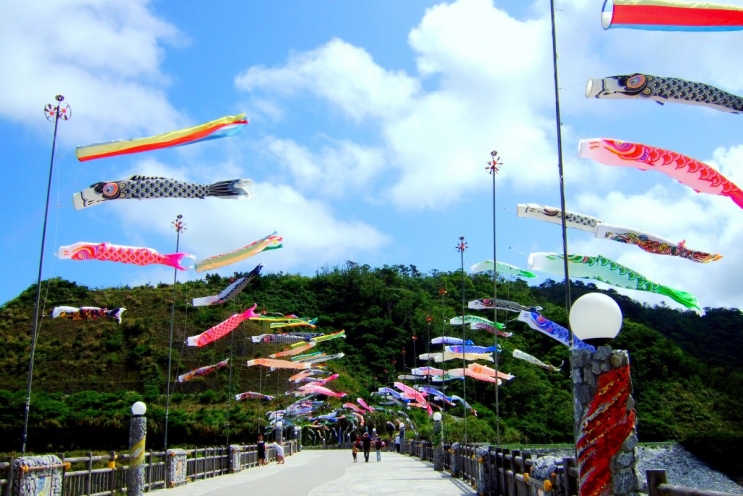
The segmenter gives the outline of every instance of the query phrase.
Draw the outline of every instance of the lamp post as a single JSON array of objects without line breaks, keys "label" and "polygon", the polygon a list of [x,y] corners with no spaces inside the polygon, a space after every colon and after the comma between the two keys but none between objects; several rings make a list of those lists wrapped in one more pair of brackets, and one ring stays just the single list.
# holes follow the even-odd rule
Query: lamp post
[{"label": "lamp post", "polygon": [[434,446],[434,453],[433,457],[434,469],[436,471],[444,471],[444,454],[443,439],[442,416],[441,412],[436,412],[433,414],[434,428],[433,438]]},{"label": "lamp post", "polygon": [[127,476],[127,496],[142,496],[144,493],[145,475],[145,445],[146,441],[147,419],[143,416],[146,412],[146,407],[145,403],[138,401],[133,404],[131,408],[132,416],[130,422],[129,445],[129,466]]},{"label": "lamp post", "polygon": [[282,446],[283,443],[283,422],[280,420],[278,420],[275,425],[275,442]]},{"label": "lamp post", "polygon": [[391,363],[393,367],[393,383],[395,379],[396,370],[396,366],[397,360],[393,358],[391,361]]},{"label": "lamp post", "polygon": [[579,471],[579,494],[596,494],[633,495],[639,493],[640,486],[635,467],[635,448],[637,444],[635,402],[631,395],[632,389],[628,352],[621,350],[612,350],[608,344],[618,333],[622,324],[622,313],[617,303],[610,297],[601,293],[589,293],[574,301],[569,316],[570,326],[574,334],[586,343],[596,347],[595,351],[580,349],[571,349],[571,375],[573,382],[574,420],[577,464]]},{"label": "lamp post", "polygon": [[[430,353],[431,331],[431,324],[433,320],[432,316],[430,314],[426,316],[426,321],[428,325],[427,329],[426,352],[427,359],[425,364],[430,367]],[[426,374],[426,381],[427,385],[430,385],[430,372]]]},{"label": "lamp post", "polygon": [[[417,355],[416,344],[418,337],[414,334],[413,333],[412,338],[414,351],[413,358],[413,363],[411,367],[412,369],[416,368],[417,364]],[[416,382],[416,379],[414,379],[414,382]]]},{"label": "lamp post", "polygon": [[404,347],[401,351],[402,357],[402,374],[405,374],[406,370],[406,363],[405,359],[406,355],[406,350]]}]

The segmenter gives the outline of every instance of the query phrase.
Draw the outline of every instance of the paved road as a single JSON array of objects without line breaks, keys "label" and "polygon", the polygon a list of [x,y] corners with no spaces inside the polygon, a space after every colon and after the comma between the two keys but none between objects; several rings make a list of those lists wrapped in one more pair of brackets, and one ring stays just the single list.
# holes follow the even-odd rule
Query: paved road
[{"label": "paved road", "polygon": [[394,453],[382,452],[382,462],[376,462],[376,454],[372,452],[368,463],[363,462],[363,454],[359,452],[359,462],[353,463],[350,450],[306,450],[289,457],[283,465],[272,464],[262,467],[251,468],[237,474],[226,475],[194,482],[167,491],[168,496],[244,496],[248,494],[271,496],[334,496],[342,494],[382,496],[386,495],[413,496],[429,495],[446,496],[470,496],[475,494],[475,490],[459,479],[454,479],[446,472],[435,472],[431,464],[411,457]]}]

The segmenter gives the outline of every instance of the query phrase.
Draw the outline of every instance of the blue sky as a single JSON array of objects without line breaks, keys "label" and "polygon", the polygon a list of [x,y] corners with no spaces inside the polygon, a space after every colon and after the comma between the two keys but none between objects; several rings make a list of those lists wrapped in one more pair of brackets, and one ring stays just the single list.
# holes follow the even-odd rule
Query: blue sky
[{"label": "blue sky", "polygon": [[[0,278],[0,303],[8,300],[36,281],[52,131],[41,110],[60,92],[72,107],[72,120],[60,124],[43,276],[60,276],[95,288],[173,281],[171,268],[60,260],[54,256],[59,246],[85,241],[149,247],[171,254],[176,246],[170,222],[181,213],[188,227],[180,247],[199,259],[236,249],[275,231],[284,237],[284,249],[261,254],[219,272],[248,271],[261,261],[267,270],[310,275],[322,266],[344,265],[346,260],[372,265],[414,264],[422,271],[459,269],[458,237],[468,239],[465,267],[493,257],[492,182],[485,168],[491,150],[498,150],[505,164],[497,180],[497,259],[526,269],[529,252],[561,250],[559,227],[515,216],[517,202],[559,206],[548,1],[508,0],[325,2],[173,2],[68,0],[43,6],[12,0],[0,22],[0,51],[6,67],[0,79],[5,95],[0,101],[0,143],[3,159],[0,205],[5,220],[0,249],[6,267]],[[689,247],[724,254],[722,261],[705,264],[647,254],[636,248],[600,240],[578,231],[569,232],[570,252],[607,256],[660,283],[696,294],[703,306],[739,306],[743,213],[727,198],[700,195],[658,173],[608,167],[576,158],[578,138],[611,137],[667,148],[707,162],[743,186],[741,116],[695,107],[636,101],[586,100],[582,91],[588,78],[642,72],[708,83],[736,94],[743,93],[741,34],[650,32],[600,29],[601,0],[558,0],[558,32],[567,208],[676,240],[686,239]],[[125,178],[133,174],[157,175],[205,183],[240,177],[254,180],[254,201],[189,200],[119,201],[75,212],[70,196],[95,182]],[[246,111],[251,123],[236,137],[156,152],[78,163],[73,150],[82,143],[152,135]],[[642,302],[676,304],[658,296],[625,291]],[[179,280],[201,278],[192,271],[179,274]]]}]

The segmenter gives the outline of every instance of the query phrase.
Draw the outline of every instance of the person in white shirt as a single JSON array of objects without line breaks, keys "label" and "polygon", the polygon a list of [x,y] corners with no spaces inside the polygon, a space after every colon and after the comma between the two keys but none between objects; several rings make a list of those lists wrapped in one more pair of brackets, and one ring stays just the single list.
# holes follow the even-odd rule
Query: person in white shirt
[{"label": "person in white shirt", "polygon": [[274,442],[267,445],[268,448],[273,448],[276,452],[276,460],[277,464],[283,464],[285,463],[284,456],[284,448],[277,443],[275,442]]}]

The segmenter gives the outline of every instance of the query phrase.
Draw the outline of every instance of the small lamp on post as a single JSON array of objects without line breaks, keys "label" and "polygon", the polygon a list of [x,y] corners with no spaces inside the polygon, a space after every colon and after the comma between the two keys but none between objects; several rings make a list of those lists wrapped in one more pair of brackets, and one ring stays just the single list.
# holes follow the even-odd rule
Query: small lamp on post
[{"label": "small lamp on post", "polygon": [[617,336],[622,324],[622,313],[617,303],[610,297],[601,293],[588,293],[574,301],[569,315],[570,327],[575,335],[596,350],[572,348],[571,353],[571,375],[573,383],[574,421],[577,463],[579,471],[579,494],[612,494],[626,496],[639,493],[640,485],[635,466],[635,448],[637,444],[635,403],[631,395],[632,389],[628,352],[621,350],[613,350],[608,344]]},{"label": "small lamp on post", "polygon": [[129,447],[129,466],[127,476],[127,496],[141,496],[144,494],[145,474],[145,448],[146,440],[147,420],[144,416],[147,409],[145,403],[138,401],[132,405],[131,410],[132,416],[130,420]]},{"label": "small lamp on post", "polygon": [[434,454],[433,459],[435,471],[444,471],[445,460],[443,442],[442,414],[438,412],[433,413],[434,429],[433,437],[434,449]]}]

